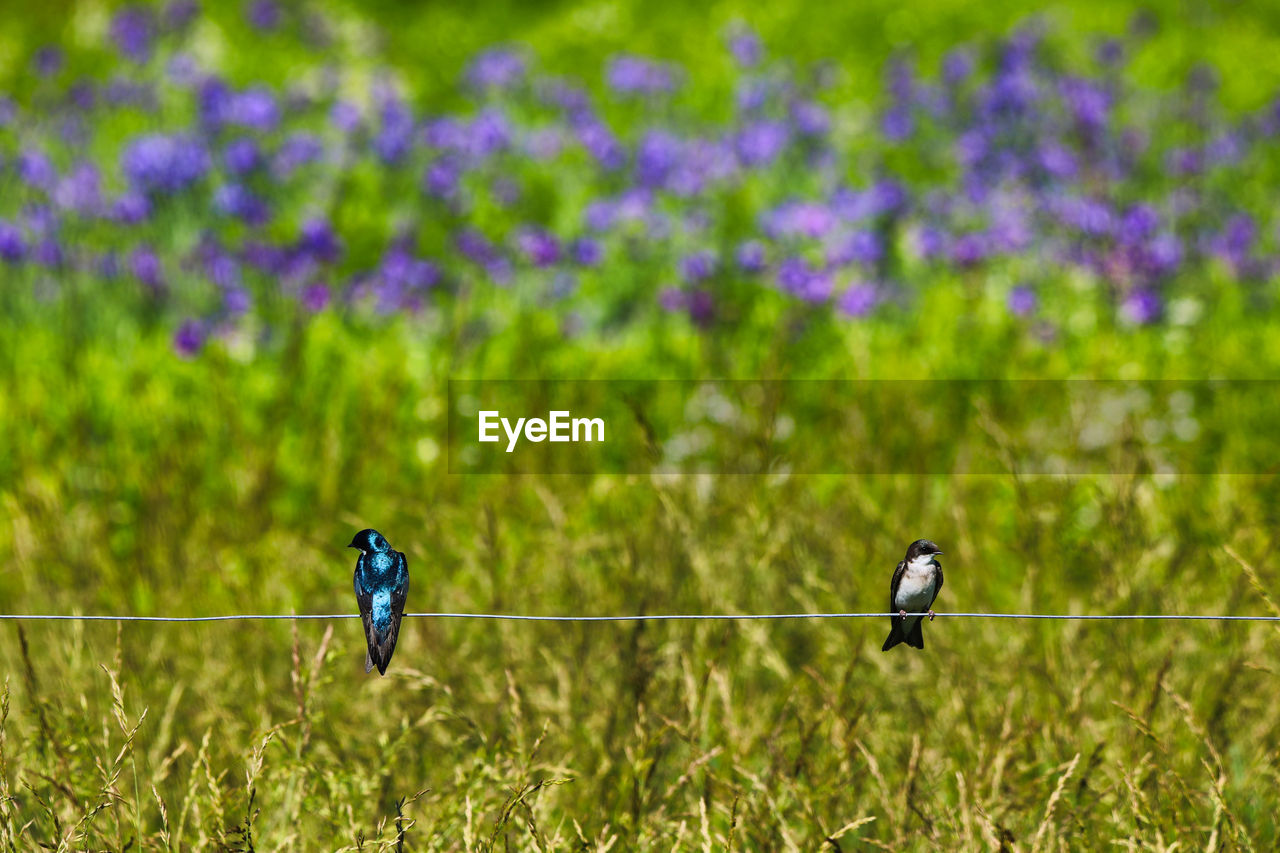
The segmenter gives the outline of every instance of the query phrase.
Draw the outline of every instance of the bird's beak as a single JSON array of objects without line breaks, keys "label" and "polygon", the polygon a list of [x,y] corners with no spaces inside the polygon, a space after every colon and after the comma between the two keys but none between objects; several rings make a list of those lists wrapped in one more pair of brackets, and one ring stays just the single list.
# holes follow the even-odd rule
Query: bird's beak
[{"label": "bird's beak", "polygon": [[945,553],[941,551],[936,551],[935,553],[934,551],[934,556],[942,555]]}]

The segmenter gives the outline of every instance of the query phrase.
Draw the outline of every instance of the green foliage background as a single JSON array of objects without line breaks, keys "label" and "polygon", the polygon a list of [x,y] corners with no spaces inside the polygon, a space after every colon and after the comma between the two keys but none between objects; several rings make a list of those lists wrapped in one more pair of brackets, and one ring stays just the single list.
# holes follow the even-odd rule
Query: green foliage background
[{"label": "green foliage background", "polygon": [[[1189,325],[1117,328],[1095,284],[1044,297],[1064,333],[1045,343],[1004,310],[1004,282],[977,278],[936,283],[910,309],[848,324],[760,291],[734,323],[707,335],[649,308],[634,322],[568,339],[558,314],[521,292],[474,288],[426,316],[377,323],[332,311],[311,322],[281,316],[276,347],[215,346],[192,362],[173,357],[169,330],[91,281],[71,282],[65,299],[44,303],[12,276],[0,289],[0,611],[174,615],[350,611],[351,531],[375,525],[410,557],[413,609],[529,613],[877,611],[906,541],[927,534],[948,552],[941,610],[1119,613],[1271,613],[1279,490],[1273,467],[1250,476],[450,476],[443,451],[448,377],[1271,378],[1280,364],[1272,284],[1246,294],[1209,279],[1197,284],[1201,318]],[[358,621],[183,625],[38,622],[0,625],[0,666],[6,678],[0,762],[0,843],[11,849],[393,848],[399,801],[406,849],[802,849],[939,848],[1096,849],[1108,846],[1269,849],[1279,844],[1277,626],[1258,623],[1030,623],[942,619],[927,628],[927,651],[881,655],[882,621],[604,625],[407,621],[388,677],[365,677]],[[617,49],[677,58],[696,70],[697,93],[714,110],[728,72],[718,44],[725,22],[748,19],[776,54],[839,60],[849,97],[866,97],[891,51],[910,44],[926,65],[957,40],[1006,31],[1025,10],[938,0],[927,4],[867,3],[818,11],[803,3],[693,8],[674,3],[341,4],[331,11],[345,26],[360,27],[426,104],[446,102],[466,56],[494,40],[527,41],[548,67],[596,69]],[[1188,3],[1155,9],[1161,28],[1134,66],[1149,85],[1174,87],[1198,60],[1216,64],[1229,105],[1256,108],[1280,80],[1280,13],[1263,3]],[[107,13],[98,5],[49,4],[8,15],[0,40],[0,81],[21,86],[30,49],[52,38],[76,44],[77,20]],[[1078,1],[1047,10],[1064,44],[1087,48],[1089,33],[1122,30],[1136,6]],[[243,79],[286,77],[295,58],[284,41],[273,56],[236,54],[240,8],[207,10],[224,23],[228,66]],[[88,44],[68,59],[93,69],[107,60]]]}]

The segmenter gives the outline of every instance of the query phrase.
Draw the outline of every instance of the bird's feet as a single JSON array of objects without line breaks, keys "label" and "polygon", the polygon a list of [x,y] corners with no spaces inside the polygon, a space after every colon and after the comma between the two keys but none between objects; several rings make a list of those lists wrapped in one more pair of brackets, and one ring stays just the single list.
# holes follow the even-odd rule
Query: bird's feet
[{"label": "bird's feet", "polygon": [[904,609],[900,609],[899,614],[898,614],[900,618],[905,620],[907,613]]},{"label": "bird's feet", "polygon": [[934,611],[931,608],[928,612],[928,617],[931,622],[933,621],[936,615]]}]

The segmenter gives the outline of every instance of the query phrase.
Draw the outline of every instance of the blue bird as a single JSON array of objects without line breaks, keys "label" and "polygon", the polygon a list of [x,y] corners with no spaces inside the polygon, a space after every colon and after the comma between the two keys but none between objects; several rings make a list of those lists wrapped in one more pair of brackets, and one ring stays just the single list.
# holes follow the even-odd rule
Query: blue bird
[{"label": "blue bird", "polygon": [[355,535],[349,546],[361,551],[354,573],[354,588],[363,622],[368,648],[365,665],[367,673],[376,666],[380,674],[385,674],[395,647],[409,587],[409,576],[405,554],[392,549],[385,537],[374,529],[365,529]]}]

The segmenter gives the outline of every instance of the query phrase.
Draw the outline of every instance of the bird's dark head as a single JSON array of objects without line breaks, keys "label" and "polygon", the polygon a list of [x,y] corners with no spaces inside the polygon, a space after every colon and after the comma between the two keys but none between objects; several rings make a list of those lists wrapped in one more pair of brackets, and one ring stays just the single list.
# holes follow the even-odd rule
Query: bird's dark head
[{"label": "bird's dark head", "polygon": [[348,547],[355,548],[364,553],[375,552],[384,552],[390,550],[390,546],[387,540],[377,531],[373,529],[363,529],[355,535]]},{"label": "bird's dark head", "polygon": [[905,560],[910,562],[918,558],[939,555],[943,553],[936,544],[930,540],[924,539],[920,539],[912,542],[906,553]]}]

